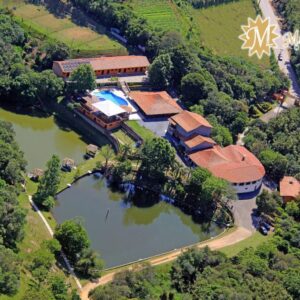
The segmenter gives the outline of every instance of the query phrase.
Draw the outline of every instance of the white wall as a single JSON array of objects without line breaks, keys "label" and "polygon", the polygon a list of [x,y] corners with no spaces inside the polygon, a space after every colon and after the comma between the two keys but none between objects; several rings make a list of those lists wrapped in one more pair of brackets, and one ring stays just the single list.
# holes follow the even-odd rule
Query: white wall
[{"label": "white wall", "polygon": [[236,184],[238,185],[232,185],[233,187],[236,191],[239,194],[253,192],[260,188],[262,184],[262,178],[254,183],[251,182],[250,184],[245,183],[244,185]]}]

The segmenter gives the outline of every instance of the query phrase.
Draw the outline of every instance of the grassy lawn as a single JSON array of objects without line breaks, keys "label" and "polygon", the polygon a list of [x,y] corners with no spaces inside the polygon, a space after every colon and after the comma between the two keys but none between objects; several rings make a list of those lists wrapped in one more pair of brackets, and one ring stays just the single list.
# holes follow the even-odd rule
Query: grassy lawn
[{"label": "grassy lawn", "polygon": [[248,59],[254,63],[261,65],[268,65],[269,59],[265,57],[261,60],[255,57],[249,58],[247,50],[241,50],[242,42],[238,37],[242,33],[241,26],[245,24],[246,26],[248,17],[254,18],[257,16],[251,0],[241,0],[239,1],[211,7],[206,9],[193,9],[192,14],[195,24],[200,29],[200,39],[201,43],[213,50],[215,53],[223,55],[230,55],[241,56]]},{"label": "grassy lawn", "polygon": [[[51,237],[44,224],[36,212],[32,209],[30,204],[26,193],[20,193],[19,199],[21,206],[27,210],[27,215],[26,220],[27,222],[25,226],[25,236],[23,240],[19,245],[19,254],[23,261],[23,264],[21,268],[21,278],[20,287],[17,294],[11,297],[5,296],[0,296],[0,300],[21,300],[26,295],[26,291],[31,282],[30,281],[30,276],[29,272],[25,269],[25,264],[28,264],[31,259],[32,253],[40,248],[42,242],[51,238]],[[75,287],[75,283],[72,278],[65,274],[66,278],[66,282],[71,284],[72,287]],[[58,267],[54,267],[51,273],[53,272],[57,273],[64,274],[63,270],[59,269]],[[29,184],[28,188],[31,192],[35,190],[35,185]]]},{"label": "grassy lawn", "polygon": [[126,124],[130,127],[139,135],[145,140],[151,139],[156,137],[156,135],[151,131],[143,126],[140,125],[137,121],[133,120],[129,121],[127,121]]},{"label": "grassy lawn", "polygon": [[270,234],[267,236],[265,236],[258,232],[255,232],[253,235],[246,239],[236,244],[222,248],[220,251],[224,253],[229,257],[233,257],[234,256],[246,248],[251,247],[255,248],[259,246],[261,244],[269,240],[272,236],[272,234]]},{"label": "grassy lawn", "polygon": [[119,140],[120,143],[124,145],[125,144],[133,146],[135,143],[135,141],[124,132],[124,131],[120,129],[116,131],[112,133],[112,135]]},{"label": "grassy lawn", "polygon": [[108,36],[105,28],[101,26],[97,26],[97,32],[92,30],[88,27],[76,25],[69,17],[58,17],[50,13],[47,9],[42,6],[38,6],[26,3],[24,0],[0,0],[0,6],[5,7],[13,8],[13,13],[19,21],[29,28],[30,28],[39,33],[66,43],[73,50],[86,53],[89,50],[93,55],[100,54],[126,54],[127,52],[126,48]]},{"label": "grassy lawn", "polygon": [[194,40],[211,49],[215,53],[221,55],[229,55],[240,56],[262,66],[269,66],[269,59],[265,56],[261,61],[255,57],[249,58],[247,50],[241,50],[242,41],[237,37],[242,34],[241,26],[247,24],[248,17],[255,18],[256,12],[251,0],[241,0],[221,5],[218,5],[203,9],[195,9],[190,6],[182,5],[180,8],[171,1],[165,0],[127,0],[137,14],[147,19],[150,25],[160,28],[167,31],[173,31],[180,32],[185,37]]},{"label": "grassy lawn", "polygon": [[138,15],[144,17],[148,21],[151,26],[155,28],[159,28],[168,31],[175,31],[180,32],[185,36],[190,26],[190,22],[188,17],[180,10],[176,4],[172,3],[172,1],[162,0],[130,0],[128,2]]}]

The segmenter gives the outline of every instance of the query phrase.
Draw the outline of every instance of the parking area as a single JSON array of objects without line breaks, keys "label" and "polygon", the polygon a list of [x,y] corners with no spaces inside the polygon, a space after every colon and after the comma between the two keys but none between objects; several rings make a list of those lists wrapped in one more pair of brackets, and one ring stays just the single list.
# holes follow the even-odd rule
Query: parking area
[{"label": "parking area", "polygon": [[155,134],[160,137],[165,137],[167,130],[168,126],[168,122],[169,123],[167,118],[161,119],[146,119],[141,116],[140,120],[138,120],[139,124],[150,130]]}]

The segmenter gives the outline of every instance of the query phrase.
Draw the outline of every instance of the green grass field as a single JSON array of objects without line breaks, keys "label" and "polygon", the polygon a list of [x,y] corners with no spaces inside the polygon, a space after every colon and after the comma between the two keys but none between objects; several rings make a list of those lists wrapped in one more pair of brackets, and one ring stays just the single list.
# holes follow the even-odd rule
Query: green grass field
[{"label": "green grass field", "polygon": [[229,257],[232,257],[236,255],[241,251],[247,248],[251,247],[255,249],[256,248],[263,243],[269,240],[272,236],[272,234],[270,234],[267,236],[262,235],[260,232],[255,232],[253,235],[246,239],[236,244],[222,248],[220,251],[224,253]]},{"label": "green grass field", "polygon": [[126,124],[130,127],[141,137],[146,141],[146,140],[155,138],[156,136],[153,132],[143,126],[140,125],[137,121],[133,120],[129,121],[127,121]]},{"label": "green grass field", "polygon": [[261,60],[255,57],[250,58],[247,51],[241,49],[242,43],[238,36],[242,34],[241,26],[247,23],[248,17],[256,18],[256,12],[251,0],[242,0],[212,7],[204,9],[195,9],[190,6],[177,7],[172,1],[164,0],[127,0],[137,14],[147,19],[150,25],[160,28],[167,31],[175,31],[180,32],[185,37],[193,40],[209,48],[215,53],[221,55],[231,55],[240,56],[262,66],[268,66],[269,60],[266,56]]},{"label": "green grass field", "polygon": [[64,17],[58,17],[48,11],[45,7],[28,4],[23,0],[0,0],[0,6],[10,8],[17,19],[30,29],[54,39],[61,41],[67,44],[69,47],[80,55],[81,52],[86,54],[91,53],[91,55],[110,54],[118,55],[127,53],[126,48],[116,41],[110,38],[106,33],[106,29],[99,25],[96,27],[97,32],[85,26],[76,25],[68,16]]},{"label": "green grass field", "polygon": [[190,25],[189,20],[177,6],[172,1],[164,0],[130,0],[126,2],[129,3],[137,14],[147,19],[150,25],[155,28],[160,28],[167,31],[171,30],[180,32],[185,35]]},{"label": "green grass field", "polygon": [[212,7],[205,9],[192,9],[192,14],[195,24],[200,32],[200,40],[202,44],[213,50],[215,53],[223,55],[230,55],[241,56],[259,65],[268,65],[269,60],[266,56],[260,61],[256,56],[249,58],[248,51],[240,49],[243,42],[237,37],[242,34],[241,26],[247,24],[248,17],[255,18],[257,15],[251,0],[240,0],[240,1]]},{"label": "green grass field", "polygon": [[113,131],[113,136],[118,139],[121,144],[124,145],[126,144],[131,146],[135,145],[135,141],[124,132],[124,131],[120,129],[118,130],[114,132]]}]

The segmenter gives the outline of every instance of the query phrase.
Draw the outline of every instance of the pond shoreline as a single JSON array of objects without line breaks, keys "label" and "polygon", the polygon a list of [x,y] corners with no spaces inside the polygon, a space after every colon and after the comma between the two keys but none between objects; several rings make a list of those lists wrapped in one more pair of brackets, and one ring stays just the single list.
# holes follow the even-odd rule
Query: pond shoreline
[{"label": "pond shoreline", "polygon": [[[227,230],[226,226],[215,221],[195,220],[192,215],[187,213],[167,199],[159,198],[149,206],[139,205],[139,202],[133,203],[125,198],[129,190],[120,193],[110,187],[109,182],[100,169],[94,169],[73,180],[71,185],[63,188],[56,194],[57,206],[50,212],[57,223],[76,217],[82,218],[94,249],[99,252],[107,263],[107,270],[117,268],[164,255],[180,248],[193,246],[222,234]],[[97,173],[102,175],[97,178],[87,179]],[[141,243],[142,237],[146,238],[145,243]],[[75,184],[85,178],[81,184]],[[105,215],[109,213],[108,222]],[[123,252],[121,244],[127,251]]]}]

